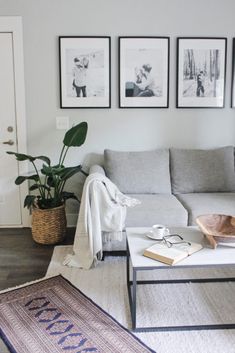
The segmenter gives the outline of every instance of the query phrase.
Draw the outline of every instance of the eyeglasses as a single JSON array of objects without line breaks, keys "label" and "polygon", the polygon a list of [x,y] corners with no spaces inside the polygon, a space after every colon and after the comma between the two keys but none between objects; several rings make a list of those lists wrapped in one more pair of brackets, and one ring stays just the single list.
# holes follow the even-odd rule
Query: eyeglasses
[{"label": "eyeglasses", "polygon": [[[172,247],[172,246],[180,244],[183,244],[187,246],[191,246],[191,243],[183,240],[183,237],[177,234],[169,234],[171,235],[167,235],[162,238],[162,240],[163,244],[167,245],[168,248]],[[179,238],[180,240],[178,241],[174,241],[172,242],[167,239],[170,238]]]}]

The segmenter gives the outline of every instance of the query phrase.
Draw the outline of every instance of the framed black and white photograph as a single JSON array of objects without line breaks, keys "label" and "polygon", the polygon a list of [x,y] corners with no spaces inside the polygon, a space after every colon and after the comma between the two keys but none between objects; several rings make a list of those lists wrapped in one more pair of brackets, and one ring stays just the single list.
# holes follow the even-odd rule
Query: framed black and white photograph
[{"label": "framed black and white photograph", "polygon": [[177,58],[178,62],[177,73],[177,102],[176,106],[179,108],[224,108],[225,86],[226,62],[227,38],[205,38],[187,37],[185,38],[177,38]]},{"label": "framed black and white photograph", "polygon": [[119,108],[168,108],[169,104],[169,37],[119,37]]},{"label": "framed black and white photograph", "polygon": [[234,108],[235,108],[235,38],[233,38],[233,42],[232,57],[232,82],[231,99],[231,107]]},{"label": "framed black and white photograph", "polygon": [[59,41],[60,77],[60,108],[110,108],[111,104],[110,79],[110,63],[111,59],[110,48],[110,37],[70,36],[60,36]]}]

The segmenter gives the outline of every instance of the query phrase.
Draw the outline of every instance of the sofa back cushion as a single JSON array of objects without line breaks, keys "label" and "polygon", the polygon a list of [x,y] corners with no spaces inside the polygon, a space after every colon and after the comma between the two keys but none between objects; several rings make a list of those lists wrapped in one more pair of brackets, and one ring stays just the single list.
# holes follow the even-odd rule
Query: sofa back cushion
[{"label": "sofa back cushion", "polygon": [[158,149],[158,150],[138,152],[128,152],[105,150],[104,153],[104,167],[108,178],[116,185],[122,193],[143,194],[165,193],[170,194],[171,192],[170,174],[169,167],[169,149]]},{"label": "sofa back cushion", "polygon": [[234,154],[234,150],[232,146],[229,146],[211,150],[201,150],[171,149],[170,152],[171,177],[172,187],[172,191],[174,194],[199,192],[226,192],[235,190]]}]

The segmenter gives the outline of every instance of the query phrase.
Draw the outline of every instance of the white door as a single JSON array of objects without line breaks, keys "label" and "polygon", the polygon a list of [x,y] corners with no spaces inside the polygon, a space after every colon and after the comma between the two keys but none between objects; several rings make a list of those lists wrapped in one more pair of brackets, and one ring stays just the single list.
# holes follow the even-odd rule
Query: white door
[{"label": "white door", "polygon": [[[20,226],[24,225],[24,215],[22,205],[22,198],[25,191],[14,183],[15,179],[20,173],[20,167],[14,156],[6,154],[6,151],[18,152],[18,133],[22,140],[22,126],[24,126],[24,118],[21,125],[21,118],[22,102],[19,103],[19,97],[17,97],[17,93],[22,86],[18,80],[23,79],[22,74],[18,75],[18,67],[15,61],[17,58],[17,52],[19,49],[19,42],[15,30],[12,26],[12,18],[8,18],[10,21],[7,26],[6,18],[0,18],[0,226],[5,227]],[[20,94],[22,99],[22,92]],[[18,22],[19,18],[15,21]]]}]

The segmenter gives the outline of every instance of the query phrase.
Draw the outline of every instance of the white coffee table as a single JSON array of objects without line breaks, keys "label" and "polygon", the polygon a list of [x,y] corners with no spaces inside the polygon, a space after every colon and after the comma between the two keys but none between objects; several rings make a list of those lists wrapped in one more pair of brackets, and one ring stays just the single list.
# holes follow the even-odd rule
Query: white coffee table
[{"label": "white coffee table", "polygon": [[[151,331],[166,331],[189,330],[228,329],[235,329],[235,324],[198,325],[182,326],[147,327],[137,327],[136,322],[136,303],[137,285],[151,284],[176,283],[187,283],[192,282],[196,283],[207,282],[220,282],[235,281],[235,277],[227,278],[210,278],[163,280],[137,280],[137,275],[138,271],[169,269],[201,267],[230,266],[230,267],[235,265],[235,248],[223,246],[219,247],[215,250],[211,249],[207,241],[197,227],[180,227],[175,228],[170,228],[170,234],[176,233],[183,236],[184,240],[201,243],[203,245],[203,249],[173,266],[170,266],[152,259],[143,256],[144,249],[154,244],[156,241],[150,239],[145,235],[149,228],[126,228],[127,242],[127,284],[132,322],[132,330],[136,332]],[[130,278],[130,273],[132,269],[132,281]]]}]

